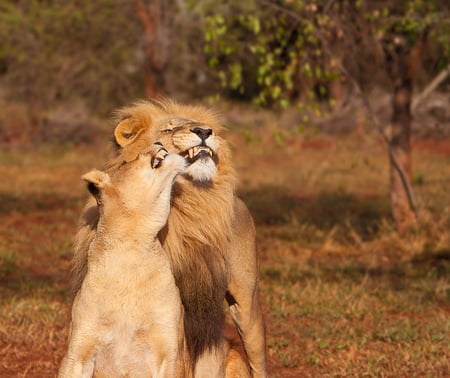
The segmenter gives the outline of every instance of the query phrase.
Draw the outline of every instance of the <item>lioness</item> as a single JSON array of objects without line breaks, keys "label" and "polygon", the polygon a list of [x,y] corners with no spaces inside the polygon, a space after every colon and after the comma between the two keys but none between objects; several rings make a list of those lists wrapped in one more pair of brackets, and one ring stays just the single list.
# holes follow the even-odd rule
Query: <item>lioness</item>
[{"label": "lioness", "polygon": [[130,161],[124,160],[111,177],[103,171],[94,170],[82,176],[98,205],[99,217],[96,236],[90,245],[88,253],[88,270],[73,304],[70,340],[68,350],[60,368],[59,377],[90,377],[94,375],[108,377],[184,377],[184,337],[181,299],[172,274],[168,257],[157,238],[157,234],[166,223],[170,207],[170,195],[174,179],[185,167],[185,159],[175,154],[168,155],[163,148],[150,145],[146,150],[160,148],[155,157],[144,149]]},{"label": "lioness", "polygon": [[[176,178],[173,188],[170,213],[167,224],[157,235],[169,257],[176,284],[179,289],[184,309],[184,323],[187,347],[196,377],[214,377],[209,367],[218,362],[223,354],[224,298],[228,303],[231,316],[242,339],[253,377],[266,377],[265,342],[263,320],[258,300],[257,285],[257,263],[255,243],[255,231],[252,218],[243,202],[235,194],[236,180],[229,146],[221,136],[222,128],[216,115],[204,107],[184,106],[169,100],[162,102],[141,102],[118,111],[118,120],[114,133],[116,148],[115,156],[104,168],[111,173],[115,172],[124,159],[148,148],[149,142],[161,141],[170,153],[178,154],[186,158],[188,165],[184,173]],[[78,291],[87,269],[87,252],[95,237],[98,220],[98,208],[96,202],[92,200],[86,205],[75,242],[73,285],[74,293]]]}]

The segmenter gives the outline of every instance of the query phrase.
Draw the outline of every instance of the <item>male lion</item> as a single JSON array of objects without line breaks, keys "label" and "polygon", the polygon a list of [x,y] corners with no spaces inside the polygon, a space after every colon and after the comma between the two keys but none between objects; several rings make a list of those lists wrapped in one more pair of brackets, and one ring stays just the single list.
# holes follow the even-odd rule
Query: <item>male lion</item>
[{"label": "male lion", "polygon": [[[149,139],[153,142],[160,141],[170,153],[176,153],[186,158],[188,165],[184,174],[179,176],[174,183],[171,202],[171,211],[167,223],[158,236],[164,249],[169,257],[176,284],[179,289],[184,309],[184,324],[187,348],[196,376],[214,377],[209,367],[223,353],[224,297],[228,303],[231,316],[242,339],[253,377],[266,377],[264,325],[257,294],[257,263],[255,243],[255,231],[252,217],[244,204],[235,194],[236,179],[231,163],[231,153],[228,145],[221,136],[222,129],[216,116],[204,107],[186,106],[170,101],[158,102],[141,102],[118,111],[118,123],[115,129],[116,156],[105,165],[108,172],[114,172],[125,158],[149,147]],[[79,230],[75,242],[74,271],[74,292],[78,291],[86,272],[87,252],[95,235],[98,219],[98,207],[92,199],[87,205],[81,218]]]},{"label": "male lion", "polygon": [[87,181],[89,190],[98,203],[99,217],[96,236],[90,245],[88,255],[89,268],[73,303],[71,329],[68,351],[61,365],[59,377],[74,378],[98,376],[109,377],[184,377],[184,337],[181,299],[172,274],[169,260],[156,235],[166,223],[170,207],[170,193],[175,176],[185,168],[185,159],[175,154],[170,155],[160,146],[158,153],[153,158],[150,153],[140,154],[131,161],[124,161],[111,178],[106,172],[94,170],[84,175],[83,179]]}]

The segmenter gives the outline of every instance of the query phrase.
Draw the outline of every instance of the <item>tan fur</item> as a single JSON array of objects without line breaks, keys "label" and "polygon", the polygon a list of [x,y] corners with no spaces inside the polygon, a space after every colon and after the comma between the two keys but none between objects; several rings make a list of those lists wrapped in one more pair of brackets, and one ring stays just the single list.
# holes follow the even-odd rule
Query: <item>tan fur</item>
[{"label": "tan fur", "polygon": [[94,170],[83,176],[98,204],[100,214],[95,238],[90,245],[88,253],[88,269],[73,304],[70,340],[67,353],[62,362],[58,377],[73,378],[97,376],[114,377],[184,377],[184,349],[183,312],[180,296],[171,272],[169,259],[156,236],[166,222],[170,208],[170,192],[175,176],[185,168],[185,160],[177,155],[168,155],[162,147],[158,147],[161,151],[152,158],[150,154],[136,156],[133,161],[122,164],[111,177],[105,172]]},{"label": "tan fur", "polygon": [[[264,329],[257,293],[257,268],[254,225],[247,208],[235,195],[236,178],[232,166],[232,158],[229,146],[221,136],[222,128],[216,115],[206,108],[181,105],[171,101],[157,103],[142,102],[120,110],[117,114],[118,124],[114,133],[117,149],[116,156],[106,164],[105,169],[112,174],[122,162],[133,158],[150,144],[158,141],[162,143],[170,153],[185,154],[188,148],[200,143],[200,138],[196,136],[196,129],[211,129],[212,135],[205,140],[214,153],[212,159],[199,168],[192,165],[188,167],[185,174],[177,178],[173,188],[171,210],[167,224],[160,232],[159,238],[169,257],[172,269],[185,311],[184,320],[187,347],[191,363],[196,367],[196,377],[202,376],[199,372],[205,361],[215,360],[218,366],[224,363],[219,357],[224,347],[222,334],[224,321],[223,302],[226,296],[232,317],[242,338],[253,377],[266,377]],[[98,218],[98,210],[95,201],[90,201],[86,206],[80,222],[79,231],[75,240],[74,274],[73,290],[77,293],[86,271],[87,252],[95,235]]]}]

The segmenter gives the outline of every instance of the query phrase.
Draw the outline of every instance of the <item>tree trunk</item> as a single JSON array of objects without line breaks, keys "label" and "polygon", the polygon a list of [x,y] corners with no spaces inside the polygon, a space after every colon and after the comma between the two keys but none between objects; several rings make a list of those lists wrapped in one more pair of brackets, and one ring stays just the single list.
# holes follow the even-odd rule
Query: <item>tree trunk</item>
[{"label": "tree trunk", "polygon": [[402,233],[416,224],[416,219],[414,197],[412,186],[411,128],[412,115],[411,108],[413,89],[413,80],[422,55],[427,34],[425,30],[418,39],[416,45],[412,48],[408,48],[405,39],[396,37],[386,46],[387,58],[387,68],[393,84],[393,97],[392,102],[393,112],[391,122],[391,137],[389,145],[390,153],[391,208],[393,217],[398,231]]},{"label": "tree trunk", "polygon": [[392,214],[398,230],[401,234],[410,226],[416,222],[414,210],[412,207],[410,190],[411,186],[412,169],[410,137],[411,131],[411,114],[410,110],[412,95],[412,83],[410,79],[405,77],[398,77],[394,82],[393,107],[393,114],[391,123],[392,133],[390,144],[390,163],[391,197],[391,204]]},{"label": "tree trunk", "polygon": [[164,94],[164,74],[167,64],[167,54],[169,41],[168,30],[166,19],[167,13],[164,8],[169,2],[164,3],[164,0],[153,0],[147,4],[142,0],[136,0],[135,3],[137,15],[143,25],[144,31],[144,49],[146,60],[144,70],[145,93],[148,98],[157,97]]}]

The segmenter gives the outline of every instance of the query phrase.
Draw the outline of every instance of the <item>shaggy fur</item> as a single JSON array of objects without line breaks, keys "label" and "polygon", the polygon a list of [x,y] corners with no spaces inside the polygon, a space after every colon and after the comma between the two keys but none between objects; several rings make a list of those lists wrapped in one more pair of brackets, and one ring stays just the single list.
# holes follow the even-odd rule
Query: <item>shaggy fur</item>
[{"label": "shaggy fur", "polygon": [[[161,142],[170,153],[177,153],[189,159],[188,150],[200,144],[202,129],[209,132],[202,144],[209,148],[211,158],[205,153],[187,168],[184,175],[178,177],[173,187],[171,209],[167,224],[159,234],[159,238],[169,257],[176,283],[179,289],[185,312],[184,322],[187,346],[193,365],[201,357],[217,348],[221,349],[224,320],[223,302],[226,297],[230,306],[231,314],[243,339],[253,376],[265,377],[265,350],[263,321],[258,303],[256,286],[257,268],[254,240],[254,226],[248,211],[240,200],[235,197],[236,178],[232,167],[230,147],[220,135],[222,128],[216,115],[203,107],[185,106],[170,101],[155,103],[143,102],[121,109],[117,114],[118,124],[114,133],[117,149],[116,155],[104,168],[111,173],[125,160],[131,159],[150,143]],[[73,289],[76,294],[86,272],[86,253],[95,234],[98,212],[95,202],[89,201],[81,218],[79,231],[75,240],[74,277]]]}]

